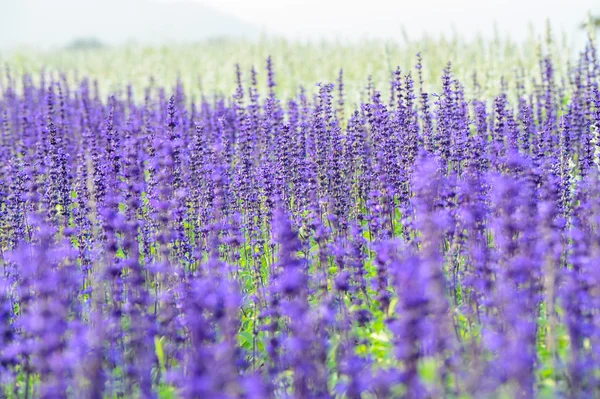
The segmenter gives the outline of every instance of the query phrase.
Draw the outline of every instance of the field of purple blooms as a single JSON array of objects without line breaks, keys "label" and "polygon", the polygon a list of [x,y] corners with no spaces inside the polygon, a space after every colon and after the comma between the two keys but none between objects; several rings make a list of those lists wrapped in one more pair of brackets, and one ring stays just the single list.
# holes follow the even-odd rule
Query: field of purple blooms
[{"label": "field of purple blooms", "polygon": [[[267,58],[264,96],[255,69],[248,71],[250,85],[243,84],[243,71],[236,69],[237,89],[233,95],[204,97],[194,104],[181,82],[170,88],[149,85],[143,98],[136,98],[131,89],[102,98],[97,83],[83,77],[75,83],[55,74],[7,76],[0,102],[0,396],[8,398],[363,398],[587,398],[600,396],[600,65],[591,42],[573,65],[557,65],[549,55],[540,59],[541,74],[527,82],[519,74],[514,88],[504,84],[492,101],[481,94],[479,81],[459,82],[449,64],[441,73],[441,91],[437,94],[425,92],[419,54],[411,71],[396,70],[388,91],[368,85],[363,103],[349,112],[342,70],[335,84],[322,83],[291,98],[278,98],[273,64]],[[555,68],[567,69],[567,79],[557,79]]]}]

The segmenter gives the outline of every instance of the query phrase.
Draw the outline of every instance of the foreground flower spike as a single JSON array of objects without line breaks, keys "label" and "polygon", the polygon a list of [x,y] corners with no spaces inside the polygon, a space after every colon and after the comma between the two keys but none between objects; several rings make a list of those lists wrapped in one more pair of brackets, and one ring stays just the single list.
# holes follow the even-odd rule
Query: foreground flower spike
[{"label": "foreground flower spike", "polygon": [[600,367],[600,160],[600,67],[592,42],[564,75],[557,59],[542,56],[536,74],[521,69],[513,80],[462,82],[459,62],[440,69],[440,92],[427,92],[425,62],[418,53],[413,70],[395,69],[386,88],[370,77],[361,102],[351,90],[352,69],[336,70],[335,85],[325,81],[281,98],[286,86],[269,56],[263,74],[236,65],[234,93],[204,93],[199,99],[179,80],[169,88],[150,83],[139,97],[133,82],[102,98],[107,82],[69,79],[63,74],[8,76],[0,97],[0,398],[278,398],[597,397]]}]

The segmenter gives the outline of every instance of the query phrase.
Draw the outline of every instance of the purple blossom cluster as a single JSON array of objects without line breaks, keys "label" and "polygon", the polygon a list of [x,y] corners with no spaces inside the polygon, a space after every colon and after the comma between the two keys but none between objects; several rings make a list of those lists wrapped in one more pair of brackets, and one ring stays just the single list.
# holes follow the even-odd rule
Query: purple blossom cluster
[{"label": "purple blossom cluster", "polygon": [[8,76],[0,101],[0,396],[14,398],[180,397],[185,398],[346,398],[531,397],[547,395],[582,398],[600,396],[600,68],[592,43],[569,68],[567,80],[558,81],[551,58],[540,60],[541,75],[511,91],[505,85],[492,102],[476,94],[468,96],[449,65],[443,70],[440,94],[427,93],[422,85],[420,56],[414,73],[395,70],[388,94],[369,84],[367,98],[350,113],[341,70],[335,84],[318,84],[314,95],[303,89],[286,101],[275,96],[276,78],[271,60],[267,60],[265,97],[260,95],[257,71],[251,69],[246,87],[241,69],[236,69],[237,89],[232,97],[215,96],[192,102],[179,82],[172,90],[149,85],[143,99],[135,99],[131,88],[102,100],[96,83],[84,78],[73,84],[64,76]]}]

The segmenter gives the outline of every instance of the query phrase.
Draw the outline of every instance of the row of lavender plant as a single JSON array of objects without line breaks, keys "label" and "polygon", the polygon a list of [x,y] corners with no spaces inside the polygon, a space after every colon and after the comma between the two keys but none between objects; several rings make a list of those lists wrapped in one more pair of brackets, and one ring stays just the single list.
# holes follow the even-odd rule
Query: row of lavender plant
[{"label": "row of lavender plant", "polygon": [[477,95],[467,99],[463,84],[453,77],[450,65],[443,71],[440,95],[423,92],[420,56],[414,72],[395,72],[389,93],[367,87],[369,99],[348,115],[341,70],[337,84],[320,84],[315,96],[302,89],[288,101],[276,98],[273,65],[267,60],[267,95],[261,98],[254,69],[245,88],[238,69],[235,95],[188,101],[181,83],[170,93],[163,87],[148,87],[143,101],[136,101],[130,91],[101,100],[96,85],[84,79],[73,85],[64,77],[9,77],[0,102],[0,233],[2,274],[0,278],[0,386],[4,397],[35,397],[330,398],[409,398],[567,395],[574,398],[600,395],[600,183],[598,151],[600,127],[600,67],[592,44],[570,68],[568,81],[556,82],[551,58],[540,60],[541,76],[531,78],[531,91],[520,78],[513,103],[506,87],[491,103]]}]

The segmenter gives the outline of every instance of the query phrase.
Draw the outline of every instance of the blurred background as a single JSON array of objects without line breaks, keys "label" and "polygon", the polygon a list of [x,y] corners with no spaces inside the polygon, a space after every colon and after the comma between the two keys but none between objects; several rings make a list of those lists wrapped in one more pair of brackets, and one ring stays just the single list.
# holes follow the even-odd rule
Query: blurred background
[{"label": "blurred background", "polygon": [[243,0],[0,0],[0,64],[5,64],[17,72],[61,71],[74,78],[84,75],[101,80],[101,90],[117,90],[130,83],[138,93],[148,84],[150,75],[156,84],[170,85],[179,78],[195,93],[210,92],[231,93],[234,88],[234,66],[238,63],[246,73],[252,66],[262,70],[266,56],[272,56],[278,78],[277,90],[281,95],[294,94],[299,84],[310,86],[319,81],[334,81],[343,67],[348,89],[363,90],[368,75],[375,84],[389,81],[390,72],[398,65],[405,70],[414,67],[418,51],[423,55],[426,84],[437,83],[442,69],[451,60],[459,78],[470,79],[474,72],[486,78],[483,90],[495,90],[501,79],[521,68],[534,73],[541,54],[553,51],[559,62],[583,50],[589,34],[595,34],[600,23],[600,0]]},{"label": "blurred background", "polygon": [[525,40],[532,34],[542,34],[546,20],[551,20],[553,28],[568,35],[576,42],[586,36],[581,27],[588,12],[600,16],[600,0],[427,0],[415,1],[369,0],[159,0],[0,0],[0,47],[7,48],[26,46],[41,48],[56,46],[83,46],[116,45],[132,42],[146,44],[177,42],[192,42],[225,37],[251,39],[258,39],[261,35],[300,39],[354,40],[368,38],[401,40],[405,35],[414,38],[426,35],[457,35],[468,38],[478,35],[492,38],[495,30],[516,40]]}]

